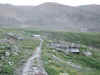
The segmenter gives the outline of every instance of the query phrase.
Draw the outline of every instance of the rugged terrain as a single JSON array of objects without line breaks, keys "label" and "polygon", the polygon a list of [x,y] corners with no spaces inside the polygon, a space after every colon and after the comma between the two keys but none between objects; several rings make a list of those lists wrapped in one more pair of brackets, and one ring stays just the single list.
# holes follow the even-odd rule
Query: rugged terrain
[{"label": "rugged terrain", "polygon": [[98,5],[87,5],[74,7],[70,6],[63,5],[55,3],[45,3],[43,4],[42,4],[38,6],[17,6],[6,4],[0,4],[0,27],[33,27],[35,29],[48,30],[65,31],[80,31],[85,32],[89,31],[96,32],[100,31],[100,23],[99,25],[100,19],[100,13],[99,9],[100,11],[100,6]]},{"label": "rugged terrain", "polygon": [[[42,31],[27,29],[9,29],[4,28],[0,29],[0,75],[37,75],[35,74],[42,75],[60,75],[64,74],[71,75],[97,75],[100,73],[99,68],[100,70],[100,33],[98,32],[87,32],[83,33],[71,32],[58,32]],[[71,47],[75,50],[79,49],[80,50],[79,53],[71,53],[67,51],[68,47],[68,45],[70,45],[69,50],[72,44],[76,45],[75,47]],[[35,38],[31,35],[41,35],[41,38]],[[77,45],[79,46],[81,47],[77,47]]]},{"label": "rugged terrain", "polygon": [[[99,68],[100,70],[100,42],[99,37],[100,39],[100,33],[80,33],[64,32],[66,33],[62,32],[61,33],[57,32],[52,32],[52,33],[49,37],[49,39],[46,39],[43,45],[43,48],[42,57],[44,61],[45,68],[48,74],[49,75],[98,75],[100,73]],[[76,53],[72,52],[71,53],[66,50],[71,48],[70,44],[72,43],[72,51],[76,49]],[[79,48],[80,52],[78,54],[77,51]],[[76,47],[79,46],[81,47]],[[77,46],[74,46],[75,45]]]}]

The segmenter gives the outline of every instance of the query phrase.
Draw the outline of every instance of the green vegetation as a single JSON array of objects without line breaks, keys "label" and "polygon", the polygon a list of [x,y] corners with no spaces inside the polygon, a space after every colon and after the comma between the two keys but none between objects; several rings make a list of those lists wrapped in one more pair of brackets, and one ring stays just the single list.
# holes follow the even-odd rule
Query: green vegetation
[{"label": "green vegetation", "polygon": [[[10,44],[7,42],[4,43],[0,42],[0,75],[16,75],[18,69],[22,67],[22,66],[26,61],[32,54],[34,50],[39,44],[39,40],[33,39],[31,38],[33,37],[28,36],[28,35],[23,33],[23,30],[19,30],[15,29],[16,30],[10,29],[4,29],[6,30],[0,29],[0,40],[6,38],[6,35],[5,34],[9,32],[17,33],[16,34],[21,36],[21,37],[25,39],[23,40],[17,40],[15,43],[11,44]],[[6,52],[9,52],[10,55],[8,56],[6,56]],[[16,48],[17,46],[17,50]]]},{"label": "green vegetation", "polygon": [[100,47],[100,38],[99,40],[100,36],[100,35],[99,31],[98,33],[96,32],[92,33],[94,32],[80,33],[66,32],[51,32],[49,36],[49,39],[53,40],[51,39],[56,40],[63,40],[72,42],[79,43],[90,46],[96,47]]},{"label": "green vegetation", "polygon": [[[100,72],[99,73],[100,67],[100,48],[99,50],[100,46],[100,33],[80,33],[64,32],[52,32],[49,36],[49,38],[45,40],[43,48],[42,58],[43,58],[45,68],[48,73],[48,75],[52,75],[53,72],[53,75],[60,75],[62,73],[68,73],[70,75],[98,75]],[[76,55],[78,54],[71,54],[67,55],[62,52],[57,51],[54,49],[48,47],[48,40],[57,41],[59,40],[77,43],[81,44],[81,45],[85,45],[85,47],[83,46],[81,48],[81,50],[85,50],[88,49],[87,50],[92,52],[94,54],[91,56],[86,56],[82,54]],[[79,65],[82,68],[78,69],[74,67],[73,68],[71,64],[70,66],[67,62],[69,62],[70,61],[75,64]],[[52,57],[55,56],[58,58],[60,58],[58,59]],[[90,49],[87,47],[92,47],[94,48]],[[62,60],[60,61],[59,59],[60,59]]]},{"label": "green vegetation", "polygon": [[55,41],[60,40],[68,41],[72,42],[79,43],[89,46],[97,47],[100,48],[100,38],[99,40],[100,36],[100,33],[98,32],[85,32],[87,33],[79,32],[80,33],[74,32],[57,32],[45,31],[41,31],[37,30],[39,31],[27,30],[25,31],[26,35],[28,32],[29,35],[34,34],[41,34],[43,36],[47,36],[48,38],[46,39],[51,40],[57,40]]},{"label": "green vegetation", "polygon": [[[17,73],[19,68],[22,67],[23,63],[27,62],[26,61],[32,54],[37,45],[39,45],[39,40],[37,39],[32,39],[32,34],[37,34],[41,35],[44,40],[43,47],[42,57],[44,65],[45,68],[48,73],[48,75],[60,75],[62,73],[68,73],[70,75],[96,75],[100,74],[100,40],[100,33],[92,33],[90,32],[86,33],[82,33],[64,32],[59,32],[41,31],[38,30],[38,31],[30,29],[0,29],[0,40],[6,38],[5,33],[10,32],[11,32],[15,33],[24,38],[24,40],[17,40],[16,43],[12,44],[6,43],[0,43],[0,75],[18,75],[15,73]],[[86,50],[88,50],[92,52],[93,53],[92,56],[86,56],[81,54],[77,55],[78,54],[72,54],[66,55],[65,53],[54,50],[56,49],[50,48],[48,46],[48,41],[60,41],[71,42],[81,44],[81,48],[80,49],[81,51]],[[80,69],[76,68],[71,65],[68,64],[70,61],[75,64],[80,66],[81,67]],[[3,57],[1,56],[5,56],[5,52],[10,52],[10,55],[7,57]],[[18,48],[17,54],[16,55],[15,46]],[[54,58],[54,56],[57,57],[57,58]],[[60,58],[62,60],[59,60]],[[58,57],[59,59],[57,59]]]}]

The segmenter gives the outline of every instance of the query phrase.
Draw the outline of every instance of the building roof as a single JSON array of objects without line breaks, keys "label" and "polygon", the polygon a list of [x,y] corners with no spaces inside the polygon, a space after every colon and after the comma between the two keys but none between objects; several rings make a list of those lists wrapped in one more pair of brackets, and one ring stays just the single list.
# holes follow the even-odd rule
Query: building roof
[{"label": "building roof", "polygon": [[71,48],[70,50],[69,48],[69,52],[76,53],[81,51],[78,49]]},{"label": "building roof", "polygon": [[18,39],[18,35],[15,33],[7,33],[8,39],[10,37],[11,38]]},{"label": "building roof", "polygon": [[32,35],[32,37],[40,37],[40,35]]}]

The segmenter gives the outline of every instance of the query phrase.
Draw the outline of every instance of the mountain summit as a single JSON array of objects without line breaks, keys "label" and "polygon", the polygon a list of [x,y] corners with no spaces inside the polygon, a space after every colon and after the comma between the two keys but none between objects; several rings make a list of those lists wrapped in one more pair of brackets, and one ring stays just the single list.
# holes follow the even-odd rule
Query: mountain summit
[{"label": "mountain summit", "polygon": [[0,26],[5,27],[23,27],[25,26],[30,27],[50,30],[50,29],[53,30],[58,30],[71,31],[75,30],[73,31],[91,31],[96,32],[100,31],[100,23],[99,25],[100,19],[100,6],[98,5],[87,5],[74,7],[70,6],[63,5],[56,3],[45,3],[43,4],[42,4],[38,6],[20,6],[6,5],[0,4]]}]

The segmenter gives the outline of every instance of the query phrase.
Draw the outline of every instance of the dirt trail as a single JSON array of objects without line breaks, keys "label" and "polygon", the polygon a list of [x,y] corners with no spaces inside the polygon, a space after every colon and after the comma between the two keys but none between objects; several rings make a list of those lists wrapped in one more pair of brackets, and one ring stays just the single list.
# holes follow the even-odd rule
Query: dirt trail
[{"label": "dirt trail", "polygon": [[24,66],[22,73],[22,75],[47,75],[47,73],[46,73],[44,68],[42,64],[41,55],[41,49],[43,41],[44,40],[39,39],[41,40],[40,45],[41,46],[38,46],[32,56],[29,58]]}]

